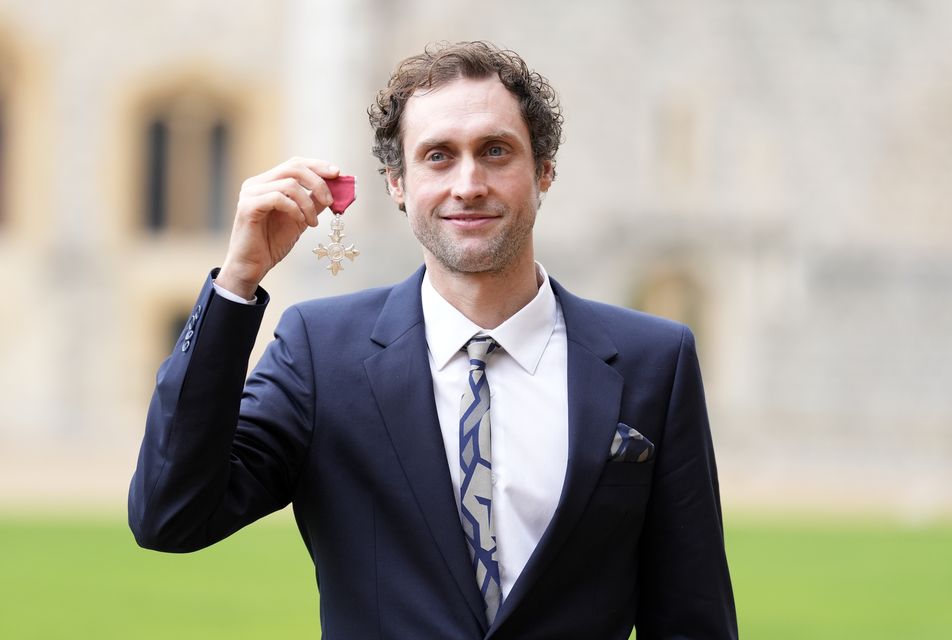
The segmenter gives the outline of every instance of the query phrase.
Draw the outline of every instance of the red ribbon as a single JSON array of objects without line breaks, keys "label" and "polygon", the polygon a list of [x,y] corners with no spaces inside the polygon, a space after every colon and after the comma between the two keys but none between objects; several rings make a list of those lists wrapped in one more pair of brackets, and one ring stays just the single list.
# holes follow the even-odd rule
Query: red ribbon
[{"label": "red ribbon", "polygon": [[339,175],[337,178],[324,180],[330,191],[333,198],[333,202],[330,206],[331,211],[336,214],[341,214],[355,201],[356,181],[355,176]]}]

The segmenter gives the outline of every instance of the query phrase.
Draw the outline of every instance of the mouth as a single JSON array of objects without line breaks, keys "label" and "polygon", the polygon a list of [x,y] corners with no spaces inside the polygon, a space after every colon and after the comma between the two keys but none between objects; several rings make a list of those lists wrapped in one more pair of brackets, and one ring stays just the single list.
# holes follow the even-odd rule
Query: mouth
[{"label": "mouth", "polygon": [[454,225],[461,228],[475,228],[489,224],[501,216],[486,212],[476,211],[478,212],[458,212],[442,215],[441,219]]}]

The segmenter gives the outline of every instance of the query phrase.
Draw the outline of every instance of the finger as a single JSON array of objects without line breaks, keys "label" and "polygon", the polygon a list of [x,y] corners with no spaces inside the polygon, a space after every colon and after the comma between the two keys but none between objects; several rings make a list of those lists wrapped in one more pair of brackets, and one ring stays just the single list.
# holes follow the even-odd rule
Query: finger
[{"label": "finger", "polygon": [[336,165],[322,160],[308,158],[294,157],[263,173],[258,176],[265,182],[286,177],[294,177],[302,181],[303,185],[309,188],[308,184],[315,184],[312,175],[320,179],[332,179],[338,177],[340,170]]},{"label": "finger", "polygon": [[316,204],[312,196],[312,192],[305,188],[295,178],[285,178],[262,184],[248,186],[242,193],[242,197],[262,195],[272,191],[280,192],[294,201],[304,214],[308,225],[316,227],[319,208],[323,210],[324,204]]},{"label": "finger", "polygon": [[258,219],[265,217],[251,215],[254,211],[266,216],[274,211],[282,212],[295,222],[306,224],[306,216],[295,201],[280,191],[271,190],[265,193],[247,196],[239,204],[239,216],[243,210],[248,214],[247,218]]},{"label": "finger", "polygon": [[309,191],[316,207],[322,208],[330,205],[333,201],[333,197],[323,180],[337,178],[341,172],[338,167],[325,161],[305,158],[293,158],[263,173],[246,180],[242,186],[243,190],[252,186],[265,184],[287,178],[293,178]]},{"label": "finger", "polygon": [[311,196],[317,206],[322,209],[329,206],[333,203],[333,196],[326,185],[325,180],[337,178],[340,174],[340,170],[336,165],[322,160],[298,157],[291,159],[285,163],[287,171],[292,175],[307,189],[311,192]]},{"label": "finger", "polygon": [[339,167],[332,163],[322,160],[317,159],[296,157],[289,160],[288,163],[291,166],[298,166],[307,168],[322,178],[327,179],[332,179],[338,177],[340,173]]},{"label": "finger", "polygon": [[302,168],[291,168],[289,171],[301,186],[307,190],[311,199],[319,210],[329,206],[333,203],[333,196],[326,184],[325,179],[309,168],[304,167]]}]

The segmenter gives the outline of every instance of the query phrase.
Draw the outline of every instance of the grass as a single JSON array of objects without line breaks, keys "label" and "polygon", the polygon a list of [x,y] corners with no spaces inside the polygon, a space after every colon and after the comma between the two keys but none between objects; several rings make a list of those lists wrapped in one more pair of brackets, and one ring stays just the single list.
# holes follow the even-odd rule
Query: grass
[{"label": "grass", "polygon": [[0,639],[170,639],[180,640],[199,639],[320,638],[317,597],[311,562],[291,520],[282,513],[265,520],[200,553],[181,555],[153,553],[139,549],[121,519],[94,519],[2,518],[0,525]]},{"label": "grass", "polygon": [[797,639],[936,639],[952,637],[952,523],[913,527],[880,521],[821,520],[760,522],[745,520],[736,522],[726,533],[741,632],[746,638],[778,640]]},{"label": "grass", "polygon": [[[23,639],[91,638],[236,639],[270,637],[320,638],[316,589],[307,555],[288,514],[278,514],[203,552],[187,555],[158,554],[138,549],[122,521],[115,518],[0,516],[0,638]],[[888,522],[787,518],[780,521],[730,517],[727,538],[742,637],[757,639],[925,639],[950,637],[952,628],[952,523],[912,528]]]}]

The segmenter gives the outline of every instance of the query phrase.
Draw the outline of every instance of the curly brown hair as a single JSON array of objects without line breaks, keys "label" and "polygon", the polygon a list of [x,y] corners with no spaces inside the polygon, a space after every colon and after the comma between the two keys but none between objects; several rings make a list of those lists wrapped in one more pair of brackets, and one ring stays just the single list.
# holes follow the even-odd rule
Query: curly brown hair
[{"label": "curly brown hair", "polygon": [[529,69],[520,56],[511,50],[504,50],[486,41],[455,43],[441,42],[428,45],[423,53],[404,59],[392,75],[386,88],[379,91],[374,102],[368,109],[370,122],[374,129],[373,153],[382,163],[381,174],[389,168],[395,180],[402,177],[404,171],[403,140],[401,128],[402,117],[408,100],[416,90],[436,88],[458,78],[479,79],[497,75],[502,83],[519,101],[522,115],[529,129],[533,156],[537,171],[541,175],[544,161],[551,161],[554,170],[555,156],[561,142],[563,117],[555,90],[542,75]]}]

